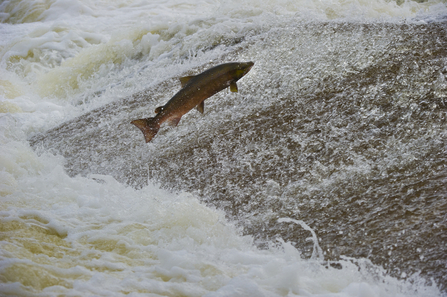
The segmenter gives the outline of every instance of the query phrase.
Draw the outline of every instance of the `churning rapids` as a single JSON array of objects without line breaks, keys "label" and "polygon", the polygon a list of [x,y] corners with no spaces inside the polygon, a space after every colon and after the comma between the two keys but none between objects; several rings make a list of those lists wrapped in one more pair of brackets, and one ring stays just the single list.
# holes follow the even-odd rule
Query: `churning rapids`
[{"label": "churning rapids", "polygon": [[[2,194],[3,262],[0,278],[6,285],[3,292],[26,294],[71,294],[156,296],[215,296],[283,296],[314,294],[329,296],[441,296],[447,289],[447,23],[442,14],[420,15],[400,19],[380,17],[366,18],[338,17],[335,7],[327,6],[327,18],[265,12],[259,7],[250,11],[245,5],[239,14],[232,1],[222,16],[201,16],[141,29],[130,26],[132,34],[123,34],[111,43],[103,40],[51,64],[49,53],[57,55],[58,48],[13,55],[3,49],[3,72],[38,85],[36,93],[52,110],[27,119],[24,112],[4,114],[2,123],[21,136],[3,136],[4,151],[14,155],[12,141],[31,146],[26,155],[35,161],[13,161],[18,163],[50,162],[50,169],[28,169],[26,174],[4,170],[3,176],[15,181]],[[223,62],[256,62],[250,72],[238,82],[238,94],[225,90],[206,100],[204,115],[192,109],[174,129],[165,125],[148,145],[140,132],[129,121],[154,115],[155,107],[165,104],[180,88],[179,76],[194,75]],[[42,268],[53,280],[48,285],[12,277],[24,271],[7,269],[20,264],[40,272],[39,255],[58,262]],[[302,273],[284,271],[257,255],[291,253],[298,250]],[[329,286],[317,276],[317,270],[336,280],[337,271],[360,271],[362,277],[353,281],[347,275],[346,287]],[[40,77],[20,74],[31,60],[46,69]],[[248,262],[234,260],[236,255],[218,256],[228,240]],[[9,109],[27,110],[23,92],[18,101],[3,95]],[[423,4],[409,1],[392,5],[396,10]],[[36,189],[45,184],[53,188],[30,195],[34,190],[21,191],[21,186]],[[83,259],[79,264],[70,266],[66,257]],[[78,282],[103,287],[103,291],[81,286]],[[105,289],[112,277],[122,283]],[[250,273],[255,267],[277,272]],[[47,235],[59,238],[51,249]],[[279,278],[262,288],[262,279]],[[20,254],[6,247],[11,244],[20,247]],[[141,207],[134,220],[126,202],[133,211]],[[444,4],[432,4],[440,11],[446,11]],[[75,269],[57,273],[54,267]],[[36,236],[37,225],[45,235]],[[377,2],[386,9],[390,3]],[[277,265],[292,267],[288,261]],[[131,278],[125,271],[139,274]],[[89,216],[84,226],[82,215]],[[307,274],[313,284],[305,283]],[[158,246],[148,252],[146,246]],[[210,229],[209,224],[223,225]],[[349,284],[358,283],[355,291]],[[392,284],[401,289],[389,289]]]}]

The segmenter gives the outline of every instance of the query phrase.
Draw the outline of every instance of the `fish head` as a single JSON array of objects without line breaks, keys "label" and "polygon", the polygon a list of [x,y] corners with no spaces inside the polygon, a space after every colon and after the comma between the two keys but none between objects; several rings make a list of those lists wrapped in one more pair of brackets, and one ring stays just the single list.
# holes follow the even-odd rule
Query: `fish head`
[{"label": "fish head", "polygon": [[238,63],[238,64],[235,71],[234,72],[233,76],[234,76],[236,80],[238,80],[248,73],[253,66],[254,64],[254,62],[244,62],[242,63]]}]

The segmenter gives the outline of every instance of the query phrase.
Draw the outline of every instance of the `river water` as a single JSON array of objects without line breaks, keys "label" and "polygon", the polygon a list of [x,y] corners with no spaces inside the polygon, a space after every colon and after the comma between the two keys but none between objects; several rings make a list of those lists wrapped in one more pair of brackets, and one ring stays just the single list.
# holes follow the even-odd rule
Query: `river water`
[{"label": "river water", "polygon": [[[0,3],[0,200],[0,296],[447,296],[447,6],[445,1],[262,1],[250,0],[228,1],[163,1],[11,0]],[[192,109],[176,127],[163,126],[154,139],[146,145],[142,133],[129,121],[154,115],[155,108],[166,103],[180,88],[179,76],[193,75],[223,62],[255,62],[250,72],[238,82],[238,94],[225,90],[206,100],[204,115]]]}]

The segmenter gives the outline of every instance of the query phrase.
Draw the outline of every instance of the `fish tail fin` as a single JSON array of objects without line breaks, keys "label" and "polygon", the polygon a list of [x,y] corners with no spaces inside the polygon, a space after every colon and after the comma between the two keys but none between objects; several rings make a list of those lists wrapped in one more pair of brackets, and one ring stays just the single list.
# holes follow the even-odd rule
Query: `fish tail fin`
[{"label": "fish tail fin", "polygon": [[131,122],[131,124],[135,125],[137,127],[143,132],[146,142],[147,143],[156,135],[158,131],[160,126],[159,125],[155,120],[155,118],[146,118],[144,119],[138,119]]}]

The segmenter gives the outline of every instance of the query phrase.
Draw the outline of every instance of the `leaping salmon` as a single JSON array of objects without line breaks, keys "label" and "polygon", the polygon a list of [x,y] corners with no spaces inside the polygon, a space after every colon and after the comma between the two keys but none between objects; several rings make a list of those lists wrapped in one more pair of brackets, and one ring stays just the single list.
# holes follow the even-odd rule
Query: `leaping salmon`
[{"label": "leaping salmon", "polygon": [[232,92],[237,92],[238,90],[236,82],[249,72],[254,64],[253,62],[248,62],[244,63],[228,63],[219,65],[209,69],[195,76],[189,76],[180,78],[182,89],[173,96],[166,104],[155,109],[156,116],[148,118],[134,120],[130,123],[136,126],[143,132],[146,142],[151,141],[158,131],[162,123],[166,121],[173,126],[177,126],[182,116],[195,107],[202,113],[204,112],[204,100],[221,91],[229,86]]}]

